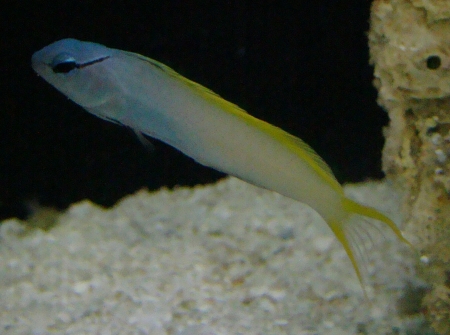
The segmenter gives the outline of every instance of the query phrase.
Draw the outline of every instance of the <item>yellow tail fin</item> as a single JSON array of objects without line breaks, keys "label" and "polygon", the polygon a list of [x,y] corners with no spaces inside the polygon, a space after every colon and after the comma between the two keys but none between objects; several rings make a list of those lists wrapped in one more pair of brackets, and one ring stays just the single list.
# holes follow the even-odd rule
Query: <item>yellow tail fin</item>
[{"label": "yellow tail fin", "polygon": [[358,278],[365,293],[363,282],[363,276],[355,254],[355,252],[359,252],[359,256],[363,258],[359,261],[364,261],[364,257],[358,243],[363,243],[362,237],[357,233],[352,236],[352,232],[355,227],[351,226],[352,222],[349,220],[352,215],[359,215],[382,222],[388,226],[402,242],[406,243],[412,247],[411,243],[404,238],[401,232],[392,220],[380,212],[373,208],[365,206],[347,198],[343,198],[342,203],[343,209],[349,214],[347,219],[343,222],[333,221],[327,223],[343,246],[354,268]]}]

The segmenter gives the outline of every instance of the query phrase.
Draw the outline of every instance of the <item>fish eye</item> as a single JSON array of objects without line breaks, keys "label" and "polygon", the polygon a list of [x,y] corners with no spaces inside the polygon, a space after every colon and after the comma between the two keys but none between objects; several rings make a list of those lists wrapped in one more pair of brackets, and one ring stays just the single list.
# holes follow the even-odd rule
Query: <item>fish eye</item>
[{"label": "fish eye", "polygon": [[76,68],[77,68],[77,64],[73,61],[68,61],[70,62],[66,62],[60,63],[52,67],[53,72],[56,73],[67,73],[71,71]]},{"label": "fish eye", "polygon": [[78,64],[76,62],[74,57],[66,53],[60,53],[54,58],[50,64],[50,66],[52,69],[54,73],[68,73],[73,70],[73,69],[78,68]]},{"label": "fish eye", "polygon": [[428,69],[434,70],[439,68],[441,64],[441,60],[439,56],[435,55],[431,55],[426,58],[426,65]]}]

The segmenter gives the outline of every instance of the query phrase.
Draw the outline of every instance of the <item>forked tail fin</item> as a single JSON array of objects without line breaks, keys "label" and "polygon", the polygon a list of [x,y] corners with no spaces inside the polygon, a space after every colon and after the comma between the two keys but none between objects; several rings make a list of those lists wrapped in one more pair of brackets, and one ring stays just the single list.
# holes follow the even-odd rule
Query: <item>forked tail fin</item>
[{"label": "forked tail fin", "polygon": [[[364,239],[362,237],[356,230],[357,227],[352,224],[349,219],[354,215],[360,215],[367,218],[374,219],[383,223],[388,226],[401,241],[412,247],[412,244],[404,238],[401,232],[392,220],[377,210],[371,207],[365,206],[347,198],[342,198],[342,204],[344,211],[348,213],[347,219],[344,222],[334,221],[327,222],[334,233],[343,246],[354,268],[361,285],[365,293],[363,277],[361,269],[356,256],[359,256],[361,263],[367,259],[364,254],[364,245],[359,245],[359,243],[364,243]],[[362,220],[368,223],[370,221]],[[369,234],[366,230],[365,234]]]}]

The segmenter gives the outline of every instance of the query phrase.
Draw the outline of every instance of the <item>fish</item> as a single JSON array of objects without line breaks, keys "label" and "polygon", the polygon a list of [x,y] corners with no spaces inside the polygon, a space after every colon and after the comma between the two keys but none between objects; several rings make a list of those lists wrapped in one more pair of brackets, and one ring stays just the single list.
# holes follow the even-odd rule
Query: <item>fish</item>
[{"label": "fish", "polygon": [[280,128],[252,116],[236,105],[226,100],[207,88],[182,76],[171,68],[157,61],[139,54],[106,47],[100,44],[68,38],[50,44],[32,55],[32,67],[35,72],[67,97],[90,113],[102,119],[128,127],[143,141],[149,136],[165,142],[201,164],[241,179],[249,183],[278,193],[307,205],[316,211],[328,225],[345,250],[362,286],[365,255],[364,237],[369,231],[370,220],[377,221],[397,236],[399,240],[410,245],[394,222],[387,216],[376,209],[359,203],[347,197],[342,187],[325,161],[305,142]]}]

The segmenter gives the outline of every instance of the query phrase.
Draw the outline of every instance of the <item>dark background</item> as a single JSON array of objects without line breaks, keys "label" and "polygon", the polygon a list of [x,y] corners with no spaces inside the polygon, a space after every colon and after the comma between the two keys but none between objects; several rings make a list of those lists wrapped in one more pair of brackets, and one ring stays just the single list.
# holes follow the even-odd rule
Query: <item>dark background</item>
[{"label": "dark background", "polygon": [[372,85],[372,69],[368,64],[367,32],[369,27],[370,2],[362,0],[274,1],[187,1],[156,0],[152,1],[5,1],[2,7],[0,21],[1,28],[0,171],[0,217],[25,216],[30,202],[63,208],[76,201],[87,198],[107,207],[125,195],[143,187],[157,189],[162,186],[191,185],[213,182],[224,175],[199,165],[162,142],[153,141],[157,149],[153,153],[145,149],[130,131],[92,116],[70,101],[34,73],[30,66],[30,58],[33,52],[57,40],[68,37],[101,43],[114,48],[136,52],[163,62],[187,77],[210,88],[255,116],[276,125],[305,140],[327,161],[341,182],[354,182],[381,177],[380,158],[383,143],[382,128],[387,122],[387,115],[376,104],[376,92]]}]

